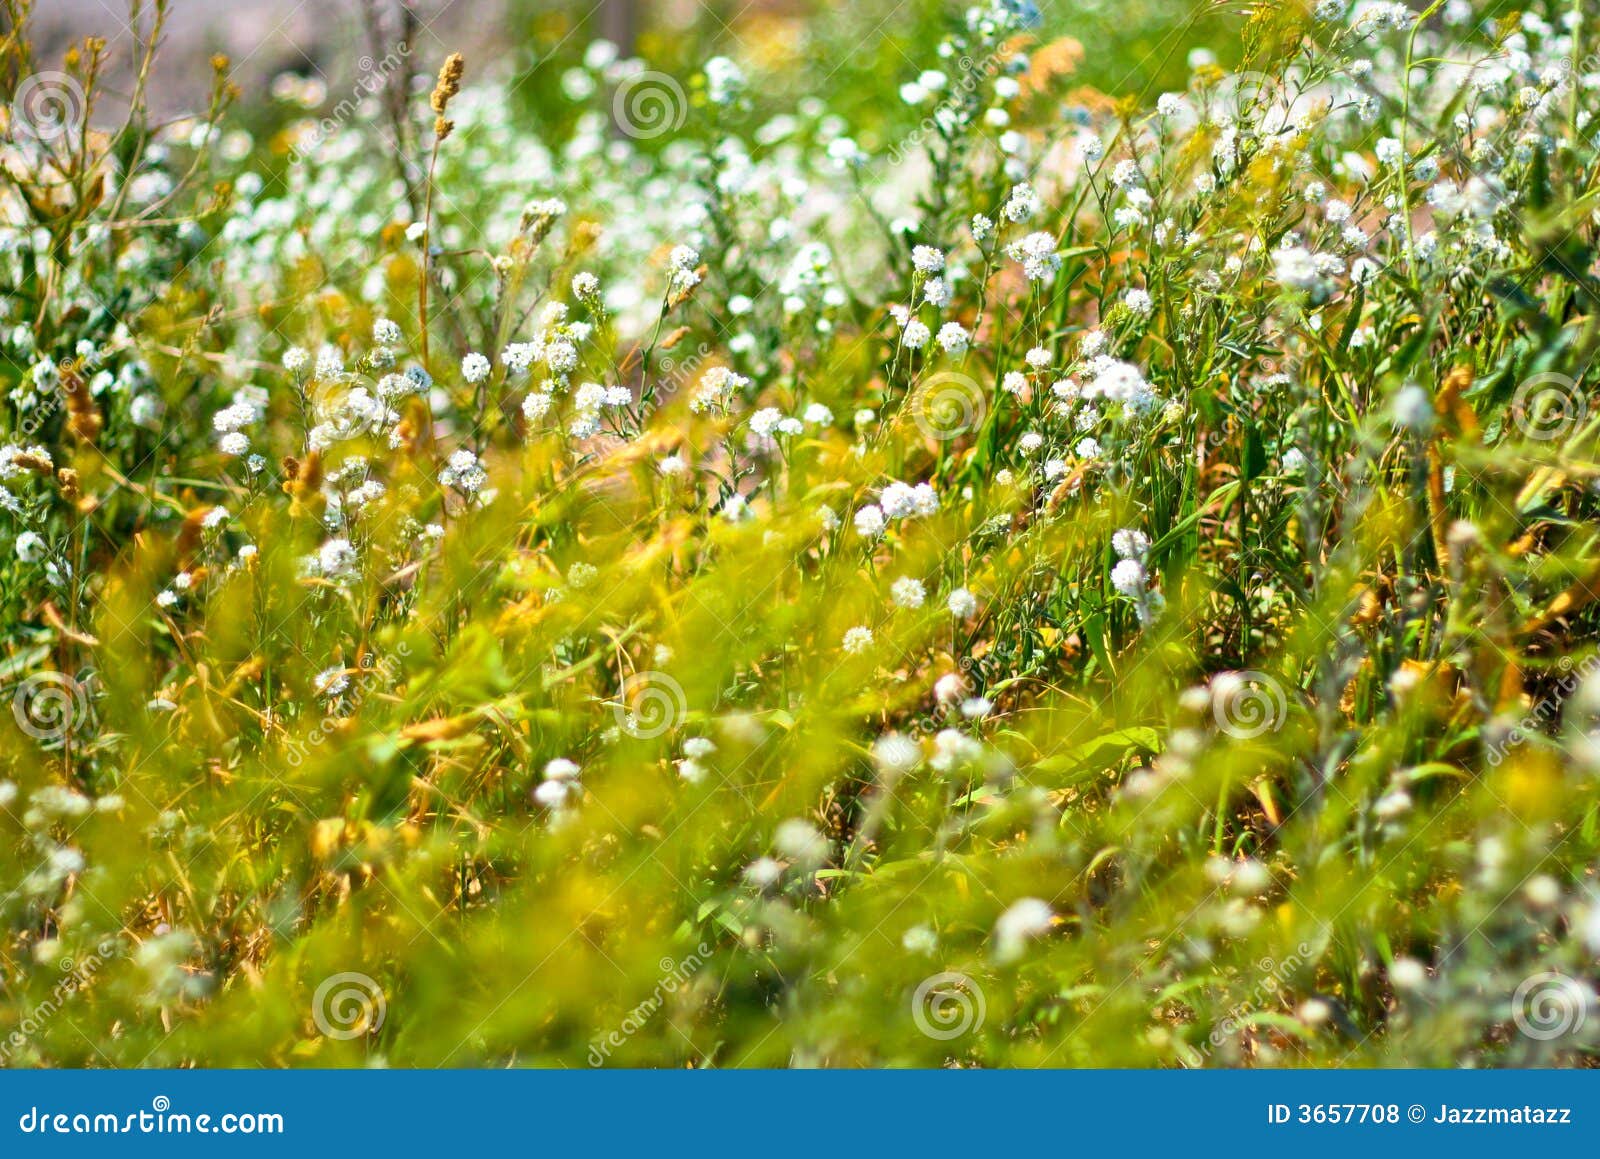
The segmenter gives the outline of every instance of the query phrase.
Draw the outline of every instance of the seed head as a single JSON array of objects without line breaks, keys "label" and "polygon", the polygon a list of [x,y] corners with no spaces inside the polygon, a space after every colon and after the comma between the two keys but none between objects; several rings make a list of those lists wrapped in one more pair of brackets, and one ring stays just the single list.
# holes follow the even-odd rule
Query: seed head
[{"label": "seed head", "polygon": [[430,105],[434,112],[441,115],[445,112],[450,101],[459,92],[461,79],[464,73],[464,57],[459,53],[452,53],[441,68],[436,85],[430,97]]}]

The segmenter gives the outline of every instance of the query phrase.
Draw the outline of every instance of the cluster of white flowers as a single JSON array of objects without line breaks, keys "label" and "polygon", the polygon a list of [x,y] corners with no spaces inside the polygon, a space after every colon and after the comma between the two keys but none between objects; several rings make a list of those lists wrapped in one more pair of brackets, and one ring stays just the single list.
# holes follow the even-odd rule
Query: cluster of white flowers
[{"label": "cluster of white flowers", "polygon": [[477,455],[464,447],[451,453],[439,477],[441,485],[453,487],[469,496],[477,496],[488,480],[488,475]]},{"label": "cluster of white flowers", "polygon": [[1110,584],[1118,594],[1134,602],[1136,613],[1141,624],[1148,624],[1154,621],[1165,608],[1165,598],[1152,587],[1146,560],[1151,544],[1148,536],[1139,530],[1125,528],[1117,531],[1112,538],[1112,547],[1119,559],[1110,572]]},{"label": "cluster of white flowers", "polygon": [[538,804],[551,811],[553,824],[564,820],[568,811],[582,796],[581,769],[578,764],[567,758],[555,758],[545,764],[540,782],[534,789],[533,797]]},{"label": "cluster of white flowers", "polygon": [[938,513],[940,506],[938,494],[930,484],[925,482],[914,485],[894,480],[883,487],[877,504],[867,504],[857,509],[854,519],[858,533],[869,537],[881,534],[889,522],[920,516],[928,516]]},{"label": "cluster of white flowers", "polygon": [[689,403],[690,410],[695,413],[723,411],[727,409],[735,398],[751,385],[750,379],[724,366],[713,366],[702,375]]},{"label": "cluster of white flowers", "polygon": [[1033,232],[1007,248],[1007,253],[1012,259],[1022,265],[1025,277],[1031,281],[1042,281],[1047,279],[1060,267],[1061,261],[1054,236],[1044,232]]}]

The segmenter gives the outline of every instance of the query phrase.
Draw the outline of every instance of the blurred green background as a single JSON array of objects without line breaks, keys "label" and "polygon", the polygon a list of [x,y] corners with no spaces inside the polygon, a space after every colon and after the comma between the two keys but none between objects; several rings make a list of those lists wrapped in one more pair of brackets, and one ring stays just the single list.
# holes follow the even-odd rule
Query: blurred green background
[{"label": "blurred green background", "polygon": [[[473,71],[505,70],[517,75],[523,111],[559,132],[570,109],[560,90],[561,72],[579,62],[588,43],[602,36],[643,57],[653,66],[686,79],[709,54],[732,55],[759,77],[757,116],[787,110],[806,95],[826,94],[833,109],[868,127],[879,124],[887,134],[918,119],[911,108],[882,101],[883,80],[910,81],[925,64],[948,19],[966,6],[941,0],[858,0],[850,3],[746,0],[568,0],[424,0],[407,5],[418,27],[419,70],[429,73],[452,50],[467,52]],[[173,0],[167,22],[165,68],[156,79],[156,106],[171,113],[193,108],[204,99],[211,53],[227,53],[245,96],[238,113],[251,128],[271,127],[271,103],[263,99],[273,77],[285,71],[325,82],[333,105],[375,46],[365,24],[375,13],[384,28],[398,27],[402,0],[338,0],[327,4],[290,0],[238,0],[225,6]],[[1226,65],[1236,53],[1245,4],[1164,0],[1075,0],[1040,5],[1039,42],[1075,38],[1085,49],[1078,71],[1084,84],[1115,95],[1144,94],[1185,87],[1191,50],[1209,49]],[[124,7],[100,0],[49,0],[35,5],[34,33],[48,58],[86,34],[126,44]]]}]

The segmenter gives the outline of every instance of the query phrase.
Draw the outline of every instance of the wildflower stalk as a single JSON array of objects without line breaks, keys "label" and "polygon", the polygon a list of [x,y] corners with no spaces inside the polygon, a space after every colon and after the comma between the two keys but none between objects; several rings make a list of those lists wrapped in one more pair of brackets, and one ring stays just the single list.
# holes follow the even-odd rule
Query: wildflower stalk
[{"label": "wildflower stalk", "polygon": [[464,69],[464,57],[459,53],[452,53],[442,66],[434,89],[430,96],[430,106],[435,114],[433,138],[426,177],[421,237],[423,252],[418,298],[419,322],[419,337],[423,367],[429,366],[429,336],[428,291],[433,261],[432,216],[438,158],[441,145],[453,133],[454,123],[445,117],[450,102],[459,91]]}]

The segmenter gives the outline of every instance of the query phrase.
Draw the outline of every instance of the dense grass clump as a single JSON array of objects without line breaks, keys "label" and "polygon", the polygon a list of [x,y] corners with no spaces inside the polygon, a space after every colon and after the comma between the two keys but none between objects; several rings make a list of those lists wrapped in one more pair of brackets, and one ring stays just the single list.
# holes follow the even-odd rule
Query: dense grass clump
[{"label": "dense grass clump", "polygon": [[141,99],[165,6],[143,14],[126,117],[105,111],[106,45],[86,40],[63,63],[33,58],[25,6],[6,0],[12,30],[0,44],[0,426],[0,1032],[8,1065],[1268,1066],[1585,1064],[1599,1044],[1600,865],[1600,415],[1592,363],[1600,340],[1600,19],[1583,4],[1325,3],[1206,8],[1231,50],[1192,53],[1187,88],[1138,98],[1088,86],[1071,13],[1000,0],[952,14],[944,41],[831,99],[821,71],[722,54],[670,73],[599,41],[540,90],[565,103],[543,120],[521,110],[507,62],[430,58],[406,30],[376,26],[364,83],[267,136],[239,130],[222,59],[205,114],[157,125]]}]

